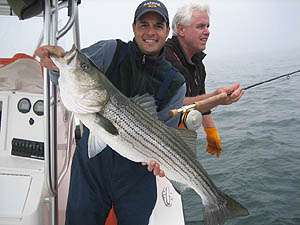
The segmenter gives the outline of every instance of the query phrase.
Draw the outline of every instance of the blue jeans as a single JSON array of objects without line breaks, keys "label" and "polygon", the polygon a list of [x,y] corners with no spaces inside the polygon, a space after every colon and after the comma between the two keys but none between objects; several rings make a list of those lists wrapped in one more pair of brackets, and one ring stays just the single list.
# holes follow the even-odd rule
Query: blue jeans
[{"label": "blue jeans", "polygon": [[156,201],[156,180],[154,175],[148,171],[146,167],[138,163],[133,162],[123,157],[109,147],[107,147],[100,153],[89,160],[87,146],[89,131],[85,128],[84,132],[79,144],[76,149],[73,159],[68,199],[66,217],[66,225],[100,225],[104,224],[109,211],[113,204],[119,225],[147,225]]}]

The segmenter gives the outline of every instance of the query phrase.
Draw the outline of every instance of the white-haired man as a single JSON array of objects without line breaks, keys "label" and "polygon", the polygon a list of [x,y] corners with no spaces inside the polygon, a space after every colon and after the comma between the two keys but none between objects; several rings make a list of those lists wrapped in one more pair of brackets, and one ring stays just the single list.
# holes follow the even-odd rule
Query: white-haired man
[{"label": "white-haired man", "polygon": [[[222,89],[218,89],[210,94],[206,94],[205,89],[205,83],[206,73],[204,65],[202,61],[206,54],[202,51],[206,49],[206,44],[210,34],[209,29],[210,22],[209,21],[209,6],[201,3],[188,3],[177,10],[172,22],[173,36],[166,42],[165,51],[166,59],[172,63],[184,76],[186,80],[187,89],[186,96],[184,100],[185,105],[191,104],[195,102],[220,93]],[[202,124],[207,136],[207,152],[214,155],[215,153],[218,158],[220,155],[222,150],[221,139],[210,111],[202,113]],[[235,101],[238,101],[241,96],[240,96],[227,104],[231,104]],[[237,88],[240,84],[233,84],[232,87]]]}]

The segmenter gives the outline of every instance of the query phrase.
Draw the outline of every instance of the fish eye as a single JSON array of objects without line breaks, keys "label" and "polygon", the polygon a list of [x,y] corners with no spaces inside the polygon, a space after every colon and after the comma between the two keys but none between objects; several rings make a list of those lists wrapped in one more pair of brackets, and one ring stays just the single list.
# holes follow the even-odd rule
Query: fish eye
[{"label": "fish eye", "polygon": [[81,65],[80,65],[84,72],[85,71],[89,69],[89,66],[85,63],[81,63]]}]

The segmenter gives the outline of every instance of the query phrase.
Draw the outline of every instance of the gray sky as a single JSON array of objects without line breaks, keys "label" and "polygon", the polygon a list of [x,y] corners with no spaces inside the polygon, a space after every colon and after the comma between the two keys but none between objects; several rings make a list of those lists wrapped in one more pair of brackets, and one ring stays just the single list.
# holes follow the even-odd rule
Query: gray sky
[{"label": "gray sky", "polygon": [[[210,6],[211,12],[210,21],[211,25],[210,29],[211,33],[206,52],[212,57],[222,57],[229,54],[236,54],[252,52],[269,52],[285,51],[293,49],[300,49],[300,0],[205,0]],[[83,48],[99,40],[107,39],[120,38],[126,41],[131,40],[133,36],[131,27],[134,11],[140,0],[86,0],[81,3],[79,10],[81,42]],[[42,18],[34,18],[20,22],[16,17],[8,17],[0,16],[0,57],[10,57],[17,52],[24,52],[30,54],[34,51],[41,32],[42,24]],[[175,13],[176,9],[183,4],[183,0],[167,0],[163,1],[169,10],[170,20]],[[70,38],[64,38],[66,39],[59,43],[67,48],[72,44]]]}]

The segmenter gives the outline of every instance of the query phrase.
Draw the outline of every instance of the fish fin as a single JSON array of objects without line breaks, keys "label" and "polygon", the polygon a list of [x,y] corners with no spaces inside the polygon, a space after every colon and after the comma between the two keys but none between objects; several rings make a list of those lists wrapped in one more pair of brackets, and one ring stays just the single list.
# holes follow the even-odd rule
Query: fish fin
[{"label": "fish fin", "polygon": [[175,133],[183,139],[183,140],[193,152],[195,154],[196,154],[197,140],[197,134],[196,132],[192,130],[184,129],[171,128],[169,129],[173,129]]},{"label": "fish fin", "polygon": [[88,142],[88,157],[91,158],[95,156],[103,150],[107,145],[107,144],[103,142],[100,138],[96,137],[95,135],[90,132]]},{"label": "fish fin", "polygon": [[231,197],[225,194],[223,194],[225,197],[227,201],[227,203],[226,205],[229,210],[229,213],[228,218],[232,218],[242,216],[247,216],[249,215],[249,211],[243,206],[238,202]]},{"label": "fish fin", "polygon": [[96,115],[95,122],[105,129],[107,132],[113,135],[118,135],[119,133],[117,129],[111,122],[112,121],[110,121],[101,114],[100,113],[96,113]]},{"label": "fish fin", "polygon": [[176,191],[180,194],[182,194],[185,190],[189,188],[189,186],[180,182],[170,179],[169,179],[172,185]]},{"label": "fish fin", "polygon": [[158,119],[157,110],[156,112],[157,107],[154,97],[152,96],[148,93],[145,94],[136,96],[131,98],[130,100],[140,106],[147,112],[153,116],[154,118]]},{"label": "fish fin", "polygon": [[219,205],[209,205],[205,206],[204,213],[204,224],[209,225],[219,225],[224,224],[226,219],[230,219],[236,217],[245,216],[249,215],[249,214],[248,210],[235,200],[229,196],[225,194],[223,194],[223,195],[225,199],[224,203],[223,203]]}]

